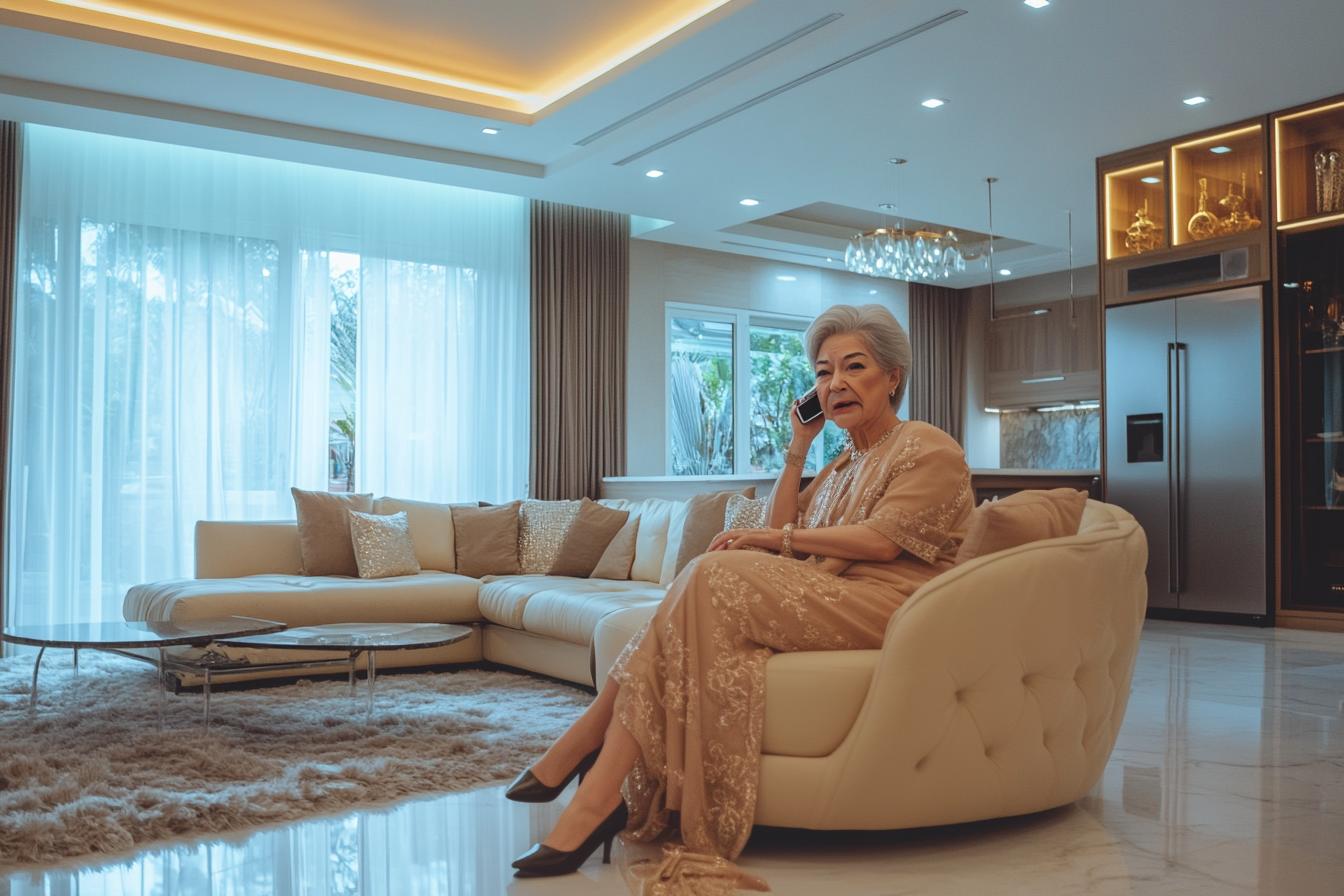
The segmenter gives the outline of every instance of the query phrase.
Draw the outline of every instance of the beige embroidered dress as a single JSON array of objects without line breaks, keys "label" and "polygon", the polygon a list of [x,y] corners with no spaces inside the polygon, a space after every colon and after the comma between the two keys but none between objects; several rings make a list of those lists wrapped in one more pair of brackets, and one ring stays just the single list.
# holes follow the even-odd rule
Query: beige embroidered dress
[{"label": "beige embroidered dress", "polygon": [[679,810],[682,839],[690,850],[734,859],[745,846],[753,824],[763,723],[765,662],[776,651],[880,648],[890,615],[923,583],[953,565],[973,502],[965,456],[953,438],[927,423],[903,422],[859,458],[846,449],[800,495],[799,527],[865,524],[904,549],[890,562],[784,558],[751,551],[725,551],[699,556],[675,579],[655,616],[619,657],[611,673],[621,686],[615,711],[641,747],[641,756],[625,783],[624,794],[630,810],[629,836],[637,840],[653,839],[667,826],[669,811]]}]

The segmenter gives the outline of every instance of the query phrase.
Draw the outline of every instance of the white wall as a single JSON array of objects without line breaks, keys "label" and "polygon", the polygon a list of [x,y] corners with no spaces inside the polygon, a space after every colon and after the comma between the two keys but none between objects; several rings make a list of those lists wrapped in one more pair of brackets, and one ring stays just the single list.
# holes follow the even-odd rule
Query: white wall
[{"label": "white wall", "polygon": [[[627,414],[627,476],[665,475],[666,471],[666,359],[665,304],[676,302],[812,318],[833,304],[880,303],[891,309],[901,323],[908,327],[908,290],[905,282],[873,278],[844,272],[635,239],[631,241]],[[794,281],[779,281],[778,276],[795,276]]]}]

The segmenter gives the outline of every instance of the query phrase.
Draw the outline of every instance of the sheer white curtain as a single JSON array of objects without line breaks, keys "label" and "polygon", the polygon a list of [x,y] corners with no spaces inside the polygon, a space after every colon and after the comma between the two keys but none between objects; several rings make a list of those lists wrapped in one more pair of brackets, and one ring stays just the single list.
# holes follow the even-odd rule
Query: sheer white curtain
[{"label": "sheer white curtain", "polygon": [[[123,592],[132,584],[192,574],[194,524],[199,519],[293,518],[289,487],[326,488],[331,285],[328,252],[358,252],[371,272],[377,265],[405,269],[360,315],[361,323],[391,332],[396,351],[365,351],[360,359],[361,410],[382,409],[359,428],[360,443],[420,447],[363,458],[360,488],[431,500],[502,499],[522,496],[527,468],[527,207],[522,199],[193,149],[40,127],[27,127],[21,208],[6,559],[6,625],[120,618]],[[486,386],[472,376],[485,364],[498,374]],[[472,419],[489,402],[488,416]]]}]

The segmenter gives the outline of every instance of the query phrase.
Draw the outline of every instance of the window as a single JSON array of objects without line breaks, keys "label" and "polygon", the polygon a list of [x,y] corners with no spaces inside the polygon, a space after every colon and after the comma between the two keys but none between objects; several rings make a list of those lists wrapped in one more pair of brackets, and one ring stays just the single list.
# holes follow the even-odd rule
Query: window
[{"label": "window", "polygon": [[[667,310],[668,356],[668,474],[696,476],[742,473],[774,473],[782,469],[792,434],[788,416],[794,400],[813,387],[815,377],[807,360],[803,337],[810,320],[669,303]],[[815,471],[835,457],[843,447],[843,433],[830,422],[810,450],[808,468]]]},{"label": "window", "polygon": [[527,202],[520,198],[191,148],[27,125],[19,232],[9,479],[7,493],[5,626],[121,619],[122,596],[135,584],[192,575],[195,525],[198,520],[294,519],[289,488],[350,490],[432,501],[510,500],[525,494],[530,400]]}]

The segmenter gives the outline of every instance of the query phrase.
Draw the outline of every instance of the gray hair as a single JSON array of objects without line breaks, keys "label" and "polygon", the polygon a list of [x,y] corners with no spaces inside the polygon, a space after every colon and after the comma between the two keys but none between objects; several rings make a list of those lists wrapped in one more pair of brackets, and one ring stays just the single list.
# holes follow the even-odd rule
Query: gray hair
[{"label": "gray hair", "polygon": [[816,359],[823,343],[834,335],[855,334],[864,340],[878,365],[885,370],[901,369],[900,382],[890,400],[893,411],[899,409],[906,392],[912,360],[911,344],[907,333],[890,311],[880,304],[866,304],[861,306],[835,305],[820,314],[809,327],[805,338],[809,362],[815,367]]}]

